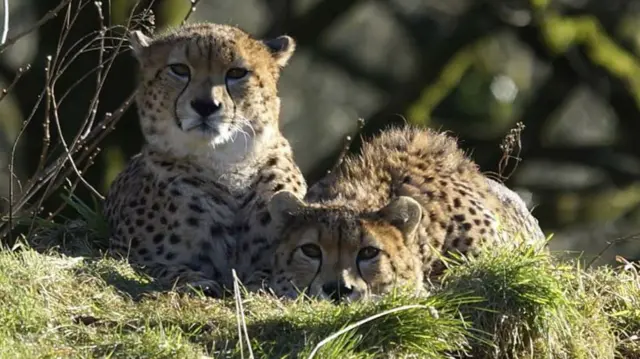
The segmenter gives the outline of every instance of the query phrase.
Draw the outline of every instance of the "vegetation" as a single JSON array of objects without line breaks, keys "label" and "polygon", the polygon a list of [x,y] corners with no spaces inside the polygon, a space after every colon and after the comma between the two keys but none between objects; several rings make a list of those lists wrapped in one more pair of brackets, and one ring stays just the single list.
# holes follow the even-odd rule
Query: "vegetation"
[{"label": "vegetation", "polygon": [[72,196],[66,199],[79,214],[72,220],[42,225],[30,245],[23,242],[11,251],[0,252],[0,340],[0,357],[95,357],[194,358],[198,357],[261,358],[353,358],[398,357],[445,358],[472,356],[476,358],[629,358],[640,356],[640,268],[629,263],[620,267],[581,268],[579,262],[559,262],[547,253],[520,247],[517,252],[505,249],[474,259],[453,263],[441,283],[431,286],[429,295],[419,298],[400,292],[371,301],[339,305],[308,299],[281,301],[265,294],[242,293],[238,288],[235,297],[221,300],[172,292],[159,292],[152,282],[125,263],[103,255],[105,233],[100,214]]}]

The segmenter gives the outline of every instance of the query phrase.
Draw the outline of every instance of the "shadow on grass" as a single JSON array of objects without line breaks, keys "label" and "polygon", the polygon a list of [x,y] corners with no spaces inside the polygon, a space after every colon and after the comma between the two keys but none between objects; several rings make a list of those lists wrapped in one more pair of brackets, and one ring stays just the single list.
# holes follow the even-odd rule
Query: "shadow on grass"
[{"label": "shadow on grass", "polygon": [[[135,301],[139,301],[147,295],[166,291],[154,282],[142,282],[138,279],[134,278],[129,278],[124,275],[115,269],[107,267],[93,274],[105,281],[106,284],[115,288],[119,292],[124,293],[131,297]],[[143,274],[139,269],[137,274]]]},{"label": "shadow on grass", "polygon": [[251,342],[253,350],[259,357],[278,358],[287,357],[292,358],[296,358],[308,350],[309,345],[317,343],[325,337],[340,329],[333,323],[310,322],[304,323],[294,323],[289,319],[277,318],[253,323],[247,326],[247,332]]},{"label": "shadow on grass", "polygon": [[[150,330],[156,328],[178,328],[192,343],[203,346],[208,352],[217,354],[223,357],[234,358],[242,358],[238,344],[242,342],[238,337],[236,328],[218,325],[221,323],[208,322],[200,323],[195,322],[153,321],[146,322],[141,320],[122,322],[106,320],[91,316],[79,316],[73,319],[75,323],[106,331],[116,331],[123,334],[130,333],[135,334],[143,330]],[[277,358],[289,357],[296,358],[303,354],[310,343],[309,336],[315,339],[319,337],[319,333],[331,333],[333,328],[329,325],[320,324],[299,326],[285,320],[272,320],[249,325],[247,329],[251,340],[252,349],[256,357]]]},{"label": "shadow on grass", "polygon": [[[144,278],[144,274],[123,262],[118,266],[109,265],[97,258],[85,259],[84,265],[76,270],[76,275],[96,277],[102,280],[109,286],[115,288],[118,292],[126,295],[135,301],[139,301],[147,295],[164,292],[163,288],[152,281]],[[117,259],[109,259],[109,261],[117,262]]]},{"label": "shadow on grass", "polygon": [[[44,225],[40,223],[40,228],[30,237],[26,241],[27,246],[42,254],[48,254],[55,253],[74,258],[83,258],[86,265],[79,269],[77,274],[87,274],[100,278],[120,292],[128,295],[133,299],[137,301],[147,294],[166,292],[171,288],[164,288],[146,279],[146,275],[143,269],[130,265],[123,260],[110,255],[108,251],[109,243],[103,232],[96,232],[92,227],[82,220],[65,222],[64,224],[54,224]],[[104,265],[103,260],[119,262],[118,265]],[[126,269],[131,272],[127,278],[120,270]]]},{"label": "shadow on grass", "polygon": [[308,356],[314,347],[325,339],[332,337],[320,350],[317,357],[338,358],[356,358],[376,357],[382,354],[401,357],[409,352],[420,352],[422,357],[444,358],[465,352],[467,348],[467,331],[463,320],[457,316],[455,310],[461,301],[466,302],[474,299],[449,296],[435,296],[428,298],[391,295],[377,302],[365,302],[336,306],[312,301],[308,303],[295,303],[283,312],[279,311],[272,312],[268,317],[247,323],[246,332],[251,341],[251,345],[257,357],[279,358],[284,357],[292,358]]},{"label": "shadow on grass", "polygon": [[30,236],[26,238],[26,244],[31,248],[43,254],[47,254],[53,252],[65,255],[71,257],[79,257],[95,259],[103,258],[108,248],[108,239],[102,234],[95,233],[84,221],[80,220],[70,221],[63,224],[55,223],[50,223],[44,224],[38,221],[35,232]]}]

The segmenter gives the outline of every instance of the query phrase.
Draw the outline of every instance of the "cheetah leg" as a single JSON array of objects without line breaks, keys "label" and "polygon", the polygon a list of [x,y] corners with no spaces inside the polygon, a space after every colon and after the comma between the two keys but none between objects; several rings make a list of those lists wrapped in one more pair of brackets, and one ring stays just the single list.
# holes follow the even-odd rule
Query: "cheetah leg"
[{"label": "cheetah leg", "polygon": [[194,290],[201,291],[208,296],[219,298],[224,295],[224,288],[219,282],[208,277],[203,273],[192,269],[185,265],[173,264],[171,265],[161,264],[144,265],[144,271],[163,285],[173,286],[179,292],[193,292]]}]

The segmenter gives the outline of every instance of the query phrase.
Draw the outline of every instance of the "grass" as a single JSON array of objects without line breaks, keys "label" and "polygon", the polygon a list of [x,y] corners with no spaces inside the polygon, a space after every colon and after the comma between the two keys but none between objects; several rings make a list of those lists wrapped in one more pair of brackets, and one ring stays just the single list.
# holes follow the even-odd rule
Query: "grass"
[{"label": "grass", "polygon": [[419,298],[399,292],[374,301],[340,305],[306,299],[283,302],[266,295],[247,294],[224,300],[159,291],[149,279],[137,273],[128,264],[101,255],[99,249],[104,248],[105,232],[98,213],[71,197],[69,201],[78,210],[78,218],[57,223],[39,223],[39,232],[29,244],[0,254],[0,358],[72,358],[83,357],[134,358],[415,358],[458,358],[472,356],[476,358],[640,358],[640,268],[628,263],[618,268],[604,267],[585,269],[577,262],[558,262],[548,254],[522,248],[517,251],[500,250],[475,260],[462,260],[450,269],[440,284],[431,288],[429,296]]},{"label": "grass", "polygon": [[[150,357],[240,357],[241,350],[247,355],[248,347],[241,348],[238,333],[236,303],[232,300],[219,300],[171,293],[141,292],[153,285],[145,278],[139,276],[125,263],[106,258],[97,260],[75,259],[58,255],[44,255],[31,250],[24,250],[17,253],[5,252],[0,255],[0,300],[3,304],[0,310],[0,357]],[[464,349],[467,342],[465,324],[457,315],[456,309],[465,299],[442,295],[416,300],[407,297],[391,296],[378,302],[338,307],[327,303],[301,300],[285,304],[265,295],[249,295],[243,302],[246,331],[255,357],[282,357],[288,353],[306,357],[321,340],[351,323],[400,306],[406,306],[398,311],[362,325],[322,347],[316,357],[336,357],[364,358],[385,352],[420,352],[426,357],[437,358],[444,353]],[[133,294],[127,290],[134,283],[140,286]]]}]

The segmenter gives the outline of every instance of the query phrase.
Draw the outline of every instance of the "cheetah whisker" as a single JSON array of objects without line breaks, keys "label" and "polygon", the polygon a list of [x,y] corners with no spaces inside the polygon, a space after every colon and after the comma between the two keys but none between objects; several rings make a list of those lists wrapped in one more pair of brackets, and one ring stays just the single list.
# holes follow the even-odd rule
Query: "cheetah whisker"
[{"label": "cheetah whisker", "polygon": [[[252,125],[250,120],[242,116],[238,115],[236,115],[236,119],[238,119],[240,123],[236,128],[237,131],[245,136],[245,152],[249,151],[248,150],[248,146],[249,142],[253,137],[255,139],[257,135]],[[252,132],[253,136],[250,136],[248,132],[243,129],[243,126],[247,128]]]},{"label": "cheetah whisker", "polygon": [[251,131],[252,132],[254,139],[257,135],[254,128],[253,127],[250,120],[240,115],[236,115],[236,118],[240,120],[242,125],[248,127]]}]

